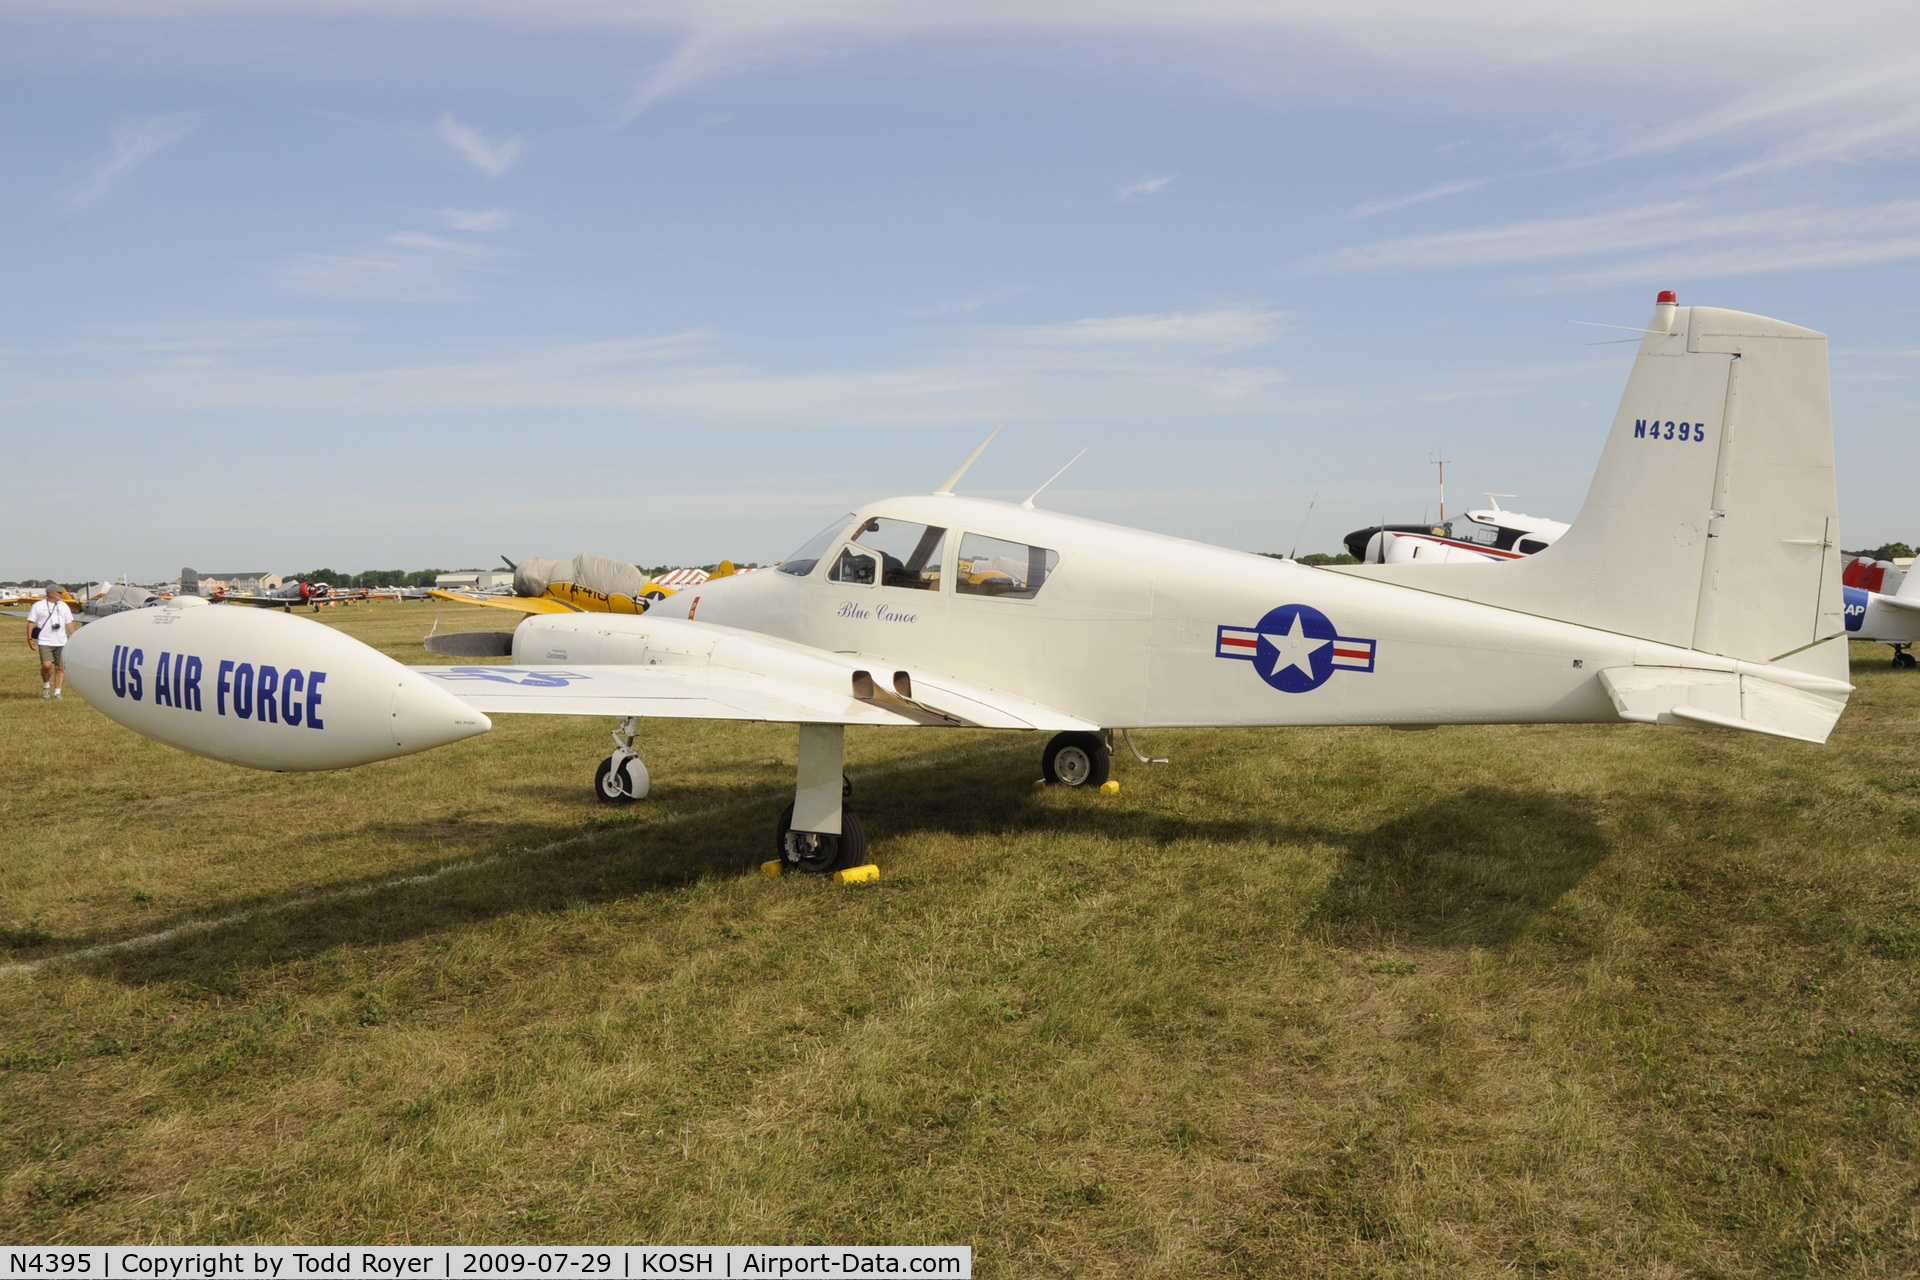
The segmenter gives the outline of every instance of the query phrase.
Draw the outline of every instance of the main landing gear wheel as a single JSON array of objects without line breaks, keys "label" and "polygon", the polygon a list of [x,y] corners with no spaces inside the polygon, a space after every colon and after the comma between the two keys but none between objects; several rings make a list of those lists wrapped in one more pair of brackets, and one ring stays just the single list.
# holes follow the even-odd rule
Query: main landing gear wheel
[{"label": "main landing gear wheel", "polygon": [[595,777],[595,794],[601,802],[609,804],[626,804],[644,798],[649,791],[650,779],[644,764],[636,757],[619,758],[610,756],[599,764]]},{"label": "main landing gear wheel", "polygon": [[843,807],[841,815],[842,834],[838,835],[794,831],[791,826],[794,809],[790,804],[782,813],[776,827],[776,857],[788,868],[812,874],[827,874],[837,870],[863,865],[866,860],[866,843],[863,828],[856,813]]},{"label": "main landing gear wheel", "polygon": [[1043,753],[1042,764],[1044,780],[1050,785],[1098,788],[1109,779],[1111,764],[1111,750],[1103,735],[1087,732],[1065,732],[1055,736],[1047,745]]},{"label": "main landing gear wheel", "polygon": [[1920,665],[1920,659],[1918,659],[1903,646],[1897,646],[1892,659],[1892,666],[1896,669],[1910,669]]}]

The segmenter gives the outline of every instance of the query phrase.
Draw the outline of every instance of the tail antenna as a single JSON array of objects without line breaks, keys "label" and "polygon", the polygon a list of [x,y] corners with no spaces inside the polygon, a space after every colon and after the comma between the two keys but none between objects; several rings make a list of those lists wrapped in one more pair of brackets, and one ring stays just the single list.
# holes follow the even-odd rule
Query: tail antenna
[{"label": "tail antenna", "polygon": [[1091,447],[1084,448],[1044,482],[1033,493],[1029,495],[1021,505],[1026,509],[1030,510],[1034,509],[1034,499],[1061,475],[1083,456]]},{"label": "tail antenna", "polygon": [[946,480],[941,486],[934,491],[935,496],[951,496],[955,485],[962,477],[999,433],[1000,427],[996,427],[952,474]]}]

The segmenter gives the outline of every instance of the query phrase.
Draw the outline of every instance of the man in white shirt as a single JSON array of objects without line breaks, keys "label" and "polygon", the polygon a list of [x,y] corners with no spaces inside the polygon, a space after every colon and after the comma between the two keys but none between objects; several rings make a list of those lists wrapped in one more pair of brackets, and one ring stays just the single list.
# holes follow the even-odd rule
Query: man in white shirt
[{"label": "man in white shirt", "polygon": [[49,586],[46,590],[44,600],[32,606],[28,615],[29,624],[28,647],[39,652],[43,682],[42,698],[61,699],[64,680],[64,648],[71,630],[77,629],[70,609],[60,598],[59,588]]}]

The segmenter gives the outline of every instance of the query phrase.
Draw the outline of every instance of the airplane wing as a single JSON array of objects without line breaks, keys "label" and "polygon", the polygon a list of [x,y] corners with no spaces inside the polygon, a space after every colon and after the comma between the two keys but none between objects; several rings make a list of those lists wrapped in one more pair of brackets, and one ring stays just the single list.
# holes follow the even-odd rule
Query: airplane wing
[{"label": "airplane wing", "polygon": [[566,613],[583,612],[574,606],[546,597],[499,596],[471,594],[434,589],[429,593],[432,597],[458,603],[473,604],[509,610],[525,614]]},{"label": "airplane wing", "polygon": [[1877,598],[1879,603],[1885,606],[1904,611],[1920,611],[1920,598],[1909,598],[1901,596],[1878,594]]},{"label": "airplane wing", "polygon": [[[752,720],[796,723],[898,725],[1096,731],[1094,723],[1007,693],[871,655],[833,652],[732,632],[693,659],[626,664],[548,664],[535,667],[481,665],[408,667],[481,712]],[[676,628],[701,628],[701,624],[678,622]]]}]

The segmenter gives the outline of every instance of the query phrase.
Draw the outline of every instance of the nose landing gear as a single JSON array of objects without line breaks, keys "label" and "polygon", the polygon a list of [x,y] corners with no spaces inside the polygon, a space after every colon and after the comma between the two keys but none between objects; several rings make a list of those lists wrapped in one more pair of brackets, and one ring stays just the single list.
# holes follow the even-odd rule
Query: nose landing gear
[{"label": "nose landing gear", "polygon": [[1895,669],[1911,669],[1920,664],[1912,653],[1908,652],[1908,646],[1903,644],[1897,644],[1893,646],[1894,650],[1892,665]]},{"label": "nose landing gear", "polygon": [[646,797],[650,788],[650,779],[647,769],[634,750],[633,741],[637,733],[637,717],[626,717],[612,736],[617,749],[597,767],[594,784],[595,794],[601,802],[609,804],[626,804]]}]

